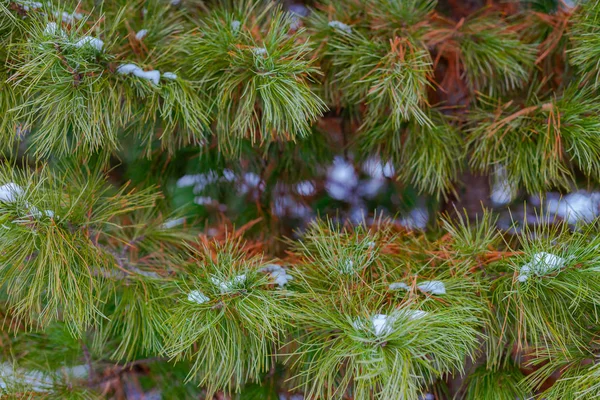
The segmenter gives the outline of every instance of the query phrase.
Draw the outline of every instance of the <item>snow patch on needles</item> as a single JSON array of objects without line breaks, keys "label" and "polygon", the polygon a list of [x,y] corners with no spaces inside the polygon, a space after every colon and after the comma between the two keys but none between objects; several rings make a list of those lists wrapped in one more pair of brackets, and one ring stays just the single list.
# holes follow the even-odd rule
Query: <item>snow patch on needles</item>
[{"label": "snow patch on needles", "polygon": [[7,203],[11,203],[16,201],[16,200],[24,195],[24,190],[18,185],[11,182],[0,186],[0,200]]},{"label": "snow patch on needles", "polygon": [[350,33],[352,32],[352,28],[348,25],[339,21],[335,20],[328,22],[329,27],[342,31],[349,34]]},{"label": "snow patch on needles", "polygon": [[558,256],[545,252],[541,252],[534,254],[531,261],[521,267],[519,274],[517,278],[519,282],[524,282],[528,279],[530,274],[534,274],[538,276],[543,276],[558,271],[564,267],[566,260]]},{"label": "snow patch on needles", "polygon": [[69,13],[65,11],[62,12],[58,11],[54,11],[53,14],[56,18],[61,18],[62,22],[63,22],[70,25],[74,24],[75,22],[82,19],[83,18],[83,14],[75,12],[71,13]]},{"label": "snow patch on needles", "polygon": [[49,22],[46,26],[43,32],[47,35],[56,35],[59,31],[59,29],[56,23],[54,22]]},{"label": "snow patch on needles", "polygon": [[241,22],[237,20],[235,20],[231,22],[230,27],[233,32],[238,32],[241,26]]},{"label": "snow patch on needles", "polygon": [[353,326],[357,329],[374,333],[378,337],[389,335],[393,332],[393,324],[397,321],[399,317],[405,316],[410,320],[414,320],[422,318],[426,316],[427,312],[420,310],[415,310],[403,309],[391,315],[381,314],[376,314],[371,317],[367,323],[362,319],[358,319],[353,322]]},{"label": "snow patch on needles", "polygon": [[[128,64],[123,64],[118,67],[116,73],[123,75],[127,75],[131,74],[137,77],[151,81],[155,85],[159,85],[161,76],[161,73],[160,71],[156,70],[145,71],[141,68],[135,64],[131,63],[126,63]],[[170,80],[177,80],[177,75],[172,72],[165,72],[162,76],[163,77]]]},{"label": "snow patch on needles", "polygon": [[587,223],[591,222],[599,215],[600,201],[600,193],[596,192],[591,193],[583,191],[579,191],[567,195],[560,199],[548,199],[546,204],[547,210],[550,214],[555,214],[571,224],[575,224],[579,222],[583,222]]},{"label": "snow patch on needles", "polygon": [[400,290],[400,289],[408,291],[410,290],[410,286],[402,282],[394,282],[389,285],[389,290]]},{"label": "snow patch on needles", "polygon": [[[12,182],[7,183],[7,184],[0,186],[0,201],[7,203],[12,203],[16,201],[20,198],[24,196],[25,192],[22,187]],[[51,218],[55,218],[55,213],[51,210],[46,210],[42,212],[34,206],[31,205],[25,201],[24,205],[29,211],[29,215],[30,215],[36,218],[40,218],[44,216]]]},{"label": "snow patch on needles", "polygon": [[50,375],[38,370],[33,370],[15,369],[12,364],[5,362],[0,365],[0,388],[5,389],[14,381],[27,385],[32,390],[36,392],[45,392],[52,388],[54,381]]},{"label": "snow patch on needles", "polygon": [[43,4],[41,2],[23,1],[17,1],[16,3],[20,5],[25,11],[36,10],[43,8]]},{"label": "snow patch on needles", "polygon": [[188,294],[187,299],[188,301],[193,302],[200,304],[210,301],[210,299],[200,291],[198,290],[193,290]]},{"label": "snow patch on needles", "polygon": [[142,29],[135,34],[135,38],[139,41],[140,41],[145,37],[147,36],[148,32],[148,30],[146,29]]},{"label": "snow patch on needles", "polygon": [[[441,281],[434,280],[432,281],[424,281],[417,285],[417,288],[424,292],[427,292],[436,295],[442,295],[446,294],[446,289],[444,283]],[[410,291],[410,286],[402,282],[394,282],[389,285],[389,290],[403,290]]]},{"label": "snow patch on needles", "polygon": [[222,280],[214,276],[211,277],[211,282],[220,289],[221,293],[224,294],[232,292],[241,287],[245,283],[247,278],[245,274],[240,274],[229,280]]},{"label": "snow patch on needles", "polygon": [[268,54],[267,49],[263,47],[255,47],[251,49],[255,56],[263,56]]},{"label": "snow patch on needles", "polygon": [[161,228],[166,229],[171,229],[177,226],[183,225],[185,223],[186,219],[187,218],[182,217],[180,218],[174,219],[170,219],[164,222],[161,226]]},{"label": "snow patch on needles", "polygon": [[288,274],[286,269],[277,264],[269,264],[261,269],[260,268],[258,272],[269,273],[275,282],[280,287],[284,286],[291,280],[293,280],[293,276]]},{"label": "snow patch on needles", "polygon": [[78,48],[83,48],[81,47],[87,46],[91,47],[98,51],[102,51],[104,44],[104,42],[100,39],[89,36],[85,36],[75,43],[73,45]]},{"label": "snow patch on needles", "polygon": [[441,295],[446,294],[446,291],[445,286],[443,282],[434,280],[435,281],[425,281],[419,284],[417,287],[421,290],[425,292],[429,292],[436,295]]},{"label": "snow patch on needles", "polygon": [[385,314],[374,314],[367,323],[363,319],[358,319],[353,322],[353,327],[359,330],[371,332],[378,336],[384,336],[391,333],[393,328],[393,323],[397,320],[393,316],[389,316]]}]

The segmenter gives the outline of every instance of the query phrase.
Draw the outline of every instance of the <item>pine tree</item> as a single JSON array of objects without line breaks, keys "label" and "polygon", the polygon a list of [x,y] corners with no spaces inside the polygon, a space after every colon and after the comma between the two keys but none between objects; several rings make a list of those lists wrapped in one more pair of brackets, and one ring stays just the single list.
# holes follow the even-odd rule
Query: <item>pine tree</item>
[{"label": "pine tree", "polygon": [[431,0],[204,1],[200,0],[61,1],[0,0],[0,300],[2,353],[0,363],[0,397],[8,399],[194,399],[591,399],[600,397],[600,371],[597,365],[600,294],[600,191],[600,62],[600,3],[596,0],[477,1]]}]

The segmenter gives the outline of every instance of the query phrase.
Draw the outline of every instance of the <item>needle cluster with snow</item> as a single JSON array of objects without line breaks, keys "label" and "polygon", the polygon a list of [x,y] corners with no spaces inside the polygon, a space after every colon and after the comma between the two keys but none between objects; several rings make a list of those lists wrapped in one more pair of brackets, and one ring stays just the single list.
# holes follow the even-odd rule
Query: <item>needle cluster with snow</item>
[{"label": "needle cluster with snow", "polygon": [[258,270],[261,272],[270,274],[274,282],[280,287],[284,287],[289,281],[293,279],[293,276],[289,275],[286,269],[281,266],[277,264],[270,264]]},{"label": "needle cluster with snow", "polygon": [[193,302],[200,304],[202,304],[209,301],[210,299],[202,292],[198,290],[192,290],[188,295],[187,297],[188,301]]},{"label": "needle cluster with snow", "polygon": [[[436,295],[442,295],[446,294],[446,290],[445,285],[442,281],[433,280],[431,281],[424,281],[417,284],[417,288],[424,292],[427,292]],[[394,282],[389,285],[389,290],[400,290],[400,289],[409,291],[410,287],[406,283],[400,282]]]},{"label": "needle cluster with snow", "polygon": [[529,277],[532,274],[539,276],[544,276],[558,271],[564,267],[566,262],[565,259],[550,253],[544,252],[539,252],[534,254],[530,262],[521,267],[517,279],[521,282],[525,282]]},{"label": "needle cluster with snow", "polygon": [[[25,192],[22,187],[12,182],[10,182],[1,186],[0,187],[0,202],[9,203],[13,203],[21,199],[25,196]],[[51,210],[40,211],[38,208],[32,205],[25,201],[23,204],[27,209],[30,215],[36,218],[41,218],[42,216],[46,216],[50,218],[54,218],[55,216],[54,212]]]},{"label": "needle cluster with snow", "polygon": [[348,25],[339,21],[335,20],[333,20],[328,23],[328,25],[331,27],[339,30],[349,34],[350,33],[352,32],[352,28]]},{"label": "needle cluster with snow", "polygon": [[241,274],[234,277],[230,279],[223,279],[213,276],[211,277],[211,281],[215,286],[219,288],[222,294],[226,294],[232,292],[241,288],[246,283],[247,278],[245,274]]},{"label": "needle cluster with snow", "polygon": [[[147,80],[151,82],[155,85],[159,85],[161,76],[161,72],[157,70],[153,70],[145,71],[141,68],[135,64],[131,63],[126,63],[128,64],[123,64],[118,67],[116,73],[123,75],[133,75],[139,78]],[[177,75],[171,72],[167,72],[162,75],[165,79],[173,80],[177,79]]]}]

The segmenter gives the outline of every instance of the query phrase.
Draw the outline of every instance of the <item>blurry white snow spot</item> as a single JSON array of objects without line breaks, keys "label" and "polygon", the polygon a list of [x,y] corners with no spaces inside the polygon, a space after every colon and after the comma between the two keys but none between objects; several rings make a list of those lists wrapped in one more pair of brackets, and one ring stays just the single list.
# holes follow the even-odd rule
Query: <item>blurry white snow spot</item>
[{"label": "blurry white snow spot", "polygon": [[166,221],[160,226],[164,229],[170,229],[183,224],[185,223],[186,219],[182,217],[183,218],[171,219]]},{"label": "blurry white snow spot", "polygon": [[339,21],[333,20],[328,23],[329,27],[340,30],[346,33],[351,33],[352,29],[349,25],[346,24]]},{"label": "blurry white snow spot", "polygon": [[580,221],[588,223],[593,221],[599,215],[600,199],[600,193],[595,192],[591,193],[580,191],[565,196],[561,199],[552,198],[547,200],[547,211],[552,214],[555,214],[571,224],[575,224]]},{"label": "blurry white snow spot", "polygon": [[171,72],[165,72],[163,75],[164,78],[166,79],[175,80],[177,79],[177,75],[175,73]]},{"label": "blurry white snow spot", "polygon": [[211,197],[205,196],[196,196],[194,199],[194,203],[200,205],[208,205],[213,203],[214,201]]},{"label": "blurry white snow spot", "polygon": [[495,206],[502,206],[510,203],[514,199],[517,189],[509,180],[505,168],[502,166],[496,166],[493,176],[493,183],[492,183],[490,199]]},{"label": "blurry white snow spot", "polygon": [[296,193],[297,193],[302,196],[311,196],[315,194],[316,190],[315,185],[313,181],[303,181],[296,184],[295,189]]},{"label": "blurry white snow spot", "polygon": [[148,33],[148,30],[146,29],[142,29],[135,34],[136,39],[141,41],[144,37],[146,37]]},{"label": "blurry white snow spot", "polygon": [[256,55],[258,56],[267,55],[267,49],[263,47],[254,47],[253,49],[252,47],[252,52]]},{"label": "blurry white snow spot", "polygon": [[408,229],[418,229],[422,230],[425,229],[429,220],[429,213],[427,209],[423,207],[418,207],[412,209],[407,215],[403,217],[398,221],[400,225]]},{"label": "blurry white snow spot", "polygon": [[333,164],[329,167],[327,175],[326,190],[331,197],[338,200],[346,200],[350,197],[358,183],[358,178],[355,170],[352,164],[351,164],[341,157],[338,156],[334,159]]},{"label": "blurry white snow spot", "polygon": [[410,285],[409,287],[406,283],[400,282],[394,282],[389,285],[389,290],[398,290],[402,289],[408,291],[410,290]]}]

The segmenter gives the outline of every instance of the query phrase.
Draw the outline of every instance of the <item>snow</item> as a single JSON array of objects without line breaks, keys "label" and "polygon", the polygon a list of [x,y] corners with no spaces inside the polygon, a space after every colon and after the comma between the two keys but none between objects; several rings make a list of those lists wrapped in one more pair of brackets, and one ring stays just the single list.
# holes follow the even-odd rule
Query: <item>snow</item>
[{"label": "snow", "polygon": [[596,192],[591,193],[583,191],[579,191],[566,195],[561,199],[549,198],[546,203],[546,208],[549,213],[555,214],[571,224],[575,224],[581,221],[588,223],[593,221],[599,215],[600,201],[600,193]]},{"label": "snow", "polygon": [[144,71],[140,69],[133,71],[133,75],[140,78],[148,80],[152,82],[156,85],[158,85],[160,80],[160,72],[157,70]]},{"label": "snow", "polygon": [[[446,294],[446,291],[444,283],[440,281],[432,280],[434,281],[424,281],[418,284],[416,287],[425,292],[428,292],[437,295],[441,295]],[[394,282],[389,285],[389,290],[400,290],[400,289],[408,291],[410,290],[410,286],[402,282]]]},{"label": "snow", "polygon": [[175,80],[177,79],[177,75],[175,73],[171,72],[165,72],[163,75],[164,78],[166,79]]},{"label": "snow", "polygon": [[429,213],[427,209],[423,207],[416,207],[411,210],[407,215],[401,218],[398,222],[400,225],[408,229],[413,230],[417,229],[420,230],[424,230],[428,224],[429,218]]},{"label": "snow", "polygon": [[326,190],[331,197],[338,200],[347,200],[349,199],[358,183],[358,178],[353,165],[346,161],[343,157],[337,156],[328,170],[327,175]]},{"label": "snow", "polygon": [[382,162],[379,158],[375,157],[371,157],[365,161],[362,165],[362,170],[373,178],[381,180],[387,178],[392,178],[395,173],[395,169],[389,161],[384,164]]},{"label": "snow", "polygon": [[288,194],[277,194],[276,192],[272,208],[272,213],[276,216],[282,217],[285,216],[290,216],[296,218],[305,218],[312,215],[312,209],[305,204],[298,201],[292,196]]},{"label": "snow", "polygon": [[210,299],[200,291],[198,290],[194,290],[189,293],[187,297],[188,301],[193,302],[200,304],[202,304],[209,301]]},{"label": "snow", "polygon": [[183,218],[172,219],[165,221],[161,226],[161,228],[166,229],[170,229],[183,224],[185,223],[186,219],[182,217]]},{"label": "snow", "polygon": [[311,196],[315,194],[316,190],[316,189],[315,185],[313,181],[303,181],[296,184],[295,189],[296,193],[297,193],[302,196]]},{"label": "snow", "polygon": [[[18,198],[23,197],[25,193],[23,189],[18,185],[11,182],[4,185],[0,186],[0,202],[11,203],[17,201]],[[38,218],[45,216],[51,218],[55,218],[55,213],[51,210],[46,210],[42,212],[36,207],[29,204],[30,203],[25,202],[24,205],[29,211],[29,215]],[[60,218],[57,215],[56,218]]]},{"label": "snow", "polygon": [[380,337],[388,335],[393,332],[393,325],[400,315],[407,315],[410,320],[414,320],[419,319],[427,315],[427,312],[420,310],[403,309],[398,311],[391,315],[381,314],[375,314],[370,318],[368,323],[366,323],[362,320],[358,319],[353,322],[353,325],[356,329],[369,331]]},{"label": "snow", "polygon": [[22,6],[23,10],[27,11],[41,9],[43,6],[43,4],[39,2],[22,1],[18,1],[20,2],[16,2]]},{"label": "snow", "polygon": [[339,30],[340,30],[348,34],[352,32],[352,30],[350,26],[339,21],[333,20],[328,23],[329,27]]},{"label": "snow", "polygon": [[236,32],[239,31],[239,30],[241,26],[241,22],[237,20],[235,20],[231,22],[230,26],[232,31]]},{"label": "snow", "polygon": [[366,198],[371,199],[375,197],[385,185],[385,180],[381,179],[376,179],[372,178],[374,179],[362,180],[358,186],[358,190],[360,195]]},{"label": "snow", "polygon": [[421,290],[425,292],[429,292],[436,295],[441,295],[446,294],[446,291],[445,286],[443,282],[434,280],[435,281],[425,281],[419,284],[418,285],[417,287]]},{"label": "snow", "polygon": [[239,185],[238,189],[241,194],[245,194],[255,189],[259,188],[263,189],[265,184],[260,176],[252,172],[248,172],[244,174]]},{"label": "snow", "polygon": [[412,320],[420,319],[428,315],[428,313],[424,311],[420,310],[407,310],[403,313],[407,314],[409,319]]},{"label": "snow", "polygon": [[8,385],[14,381],[18,382],[25,385],[30,389],[36,392],[41,392],[48,391],[52,386],[54,382],[51,376],[48,374],[38,370],[29,370],[15,369],[12,364],[5,362],[0,365],[0,388],[7,388]]},{"label": "snow", "polygon": [[221,293],[224,294],[229,293],[237,289],[245,283],[247,278],[245,274],[240,274],[229,280],[222,280],[216,277],[212,276],[211,278],[211,282],[220,289]]},{"label": "snow", "polygon": [[340,273],[341,272],[345,274],[351,274],[355,272],[354,265],[354,261],[350,259],[346,259],[342,264]]},{"label": "snow", "polygon": [[47,35],[55,35],[60,30],[55,22],[49,22],[46,26],[43,32]]},{"label": "snow", "polygon": [[396,318],[389,316],[385,314],[376,314],[371,316],[368,323],[366,323],[361,319],[356,319],[353,323],[354,328],[364,331],[368,331],[373,333],[378,337],[387,335],[392,332],[392,326],[396,319]]},{"label": "snow", "polygon": [[146,29],[142,29],[135,34],[136,39],[140,41],[145,37],[147,36],[148,32],[148,30]]},{"label": "snow", "polygon": [[212,197],[204,196],[196,196],[194,199],[194,203],[200,205],[208,205],[214,203],[214,199],[210,198]]},{"label": "snow", "polygon": [[308,8],[302,4],[291,4],[288,8],[289,13],[291,14],[291,18],[290,29],[295,30],[299,29],[301,26],[301,18],[308,16],[309,12]]},{"label": "snow", "polygon": [[389,285],[389,290],[398,290],[402,289],[408,291],[410,290],[410,286],[402,282],[394,282]]},{"label": "snow", "polygon": [[142,70],[138,65],[130,63],[120,65],[117,69],[117,73],[124,75],[132,74],[137,77],[148,80],[152,82],[156,85],[158,85],[160,80],[160,75],[161,77],[160,71],[155,70],[147,71]]},{"label": "snow", "polygon": [[18,185],[11,182],[0,186],[0,201],[4,202],[9,203],[16,201],[20,197],[24,196],[24,190]]},{"label": "snow", "polygon": [[525,282],[532,273],[538,276],[543,276],[561,269],[564,267],[566,260],[550,253],[544,252],[541,252],[534,254],[531,261],[521,267],[519,274],[517,278],[520,282]]},{"label": "snow", "polygon": [[254,47],[253,49],[252,47],[252,52],[256,55],[258,56],[267,55],[267,49],[263,47]]},{"label": "snow", "polygon": [[85,46],[89,46],[97,50],[97,51],[101,51],[103,47],[104,43],[102,40],[89,36],[85,36],[74,44],[74,46],[80,48]]},{"label": "snow", "polygon": [[118,67],[116,71],[120,74],[127,75],[140,68],[136,65],[131,63],[126,63],[128,64],[123,64]]},{"label": "snow", "polygon": [[223,177],[226,181],[231,182],[235,180],[236,178],[236,176],[234,172],[228,169],[224,169],[222,172]]},{"label": "snow", "polygon": [[375,314],[371,319],[373,326],[373,330],[376,336],[381,336],[392,332],[392,325],[394,321],[386,315],[382,314]]},{"label": "snow", "polygon": [[57,18],[61,18],[62,22],[63,22],[70,25],[74,24],[77,20],[81,20],[83,18],[83,14],[74,12],[75,13],[68,13],[64,11],[63,12],[55,11],[54,10],[53,15]]},{"label": "snow", "polygon": [[280,287],[282,287],[288,283],[294,277],[286,273],[286,269],[277,264],[270,264],[258,270],[264,273],[269,273],[275,282]]},{"label": "snow", "polygon": [[490,199],[495,206],[501,206],[509,204],[514,199],[517,189],[509,182],[505,168],[499,165],[494,171],[493,182],[491,189]]}]

